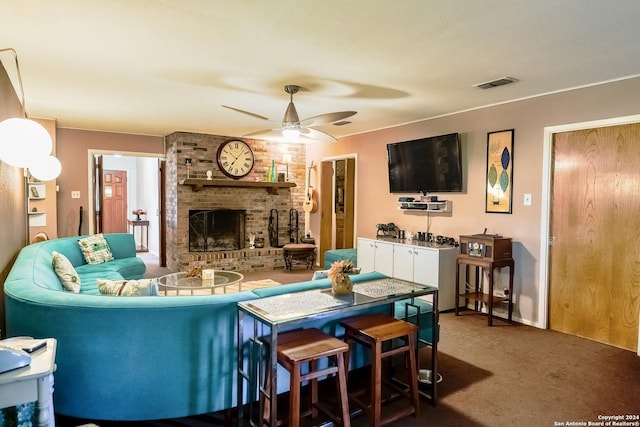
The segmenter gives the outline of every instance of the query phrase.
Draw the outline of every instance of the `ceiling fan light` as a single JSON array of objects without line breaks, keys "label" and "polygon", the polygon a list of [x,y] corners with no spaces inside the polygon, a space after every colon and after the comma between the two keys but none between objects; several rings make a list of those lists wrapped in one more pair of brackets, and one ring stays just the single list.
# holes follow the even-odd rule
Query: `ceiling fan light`
[{"label": "ceiling fan light", "polygon": [[282,130],[283,135],[287,140],[291,140],[296,139],[300,136],[300,131],[298,127],[294,126],[285,126]]}]

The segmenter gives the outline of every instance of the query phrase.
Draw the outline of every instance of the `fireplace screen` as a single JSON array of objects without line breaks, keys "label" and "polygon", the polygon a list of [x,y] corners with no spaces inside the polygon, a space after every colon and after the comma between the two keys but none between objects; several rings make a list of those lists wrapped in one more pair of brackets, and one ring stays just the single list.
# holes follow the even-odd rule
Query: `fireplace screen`
[{"label": "fireplace screen", "polygon": [[245,238],[245,222],[246,210],[217,209],[215,210],[189,210],[189,252],[210,252],[217,251],[236,250],[244,248]]}]

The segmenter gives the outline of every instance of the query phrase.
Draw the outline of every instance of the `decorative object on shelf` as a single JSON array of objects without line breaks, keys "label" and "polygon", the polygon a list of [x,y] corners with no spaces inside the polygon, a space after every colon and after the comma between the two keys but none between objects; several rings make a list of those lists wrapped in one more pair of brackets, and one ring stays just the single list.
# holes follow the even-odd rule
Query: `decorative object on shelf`
[{"label": "decorative object on shelf", "polygon": [[39,193],[36,187],[35,186],[31,186],[30,188],[31,196],[34,198],[40,198]]},{"label": "decorative object on shelf", "polygon": [[187,170],[187,179],[191,178],[190,177],[190,168],[192,164],[192,162],[191,158],[187,158],[185,159],[185,163]]},{"label": "decorative object on shelf", "polygon": [[337,295],[344,295],[351,294],[353,289],[353,284],[349,276],[351,274],[358,274],[360,270],[356,268],[352,262],[348,260],[341,260],[333,263],[327,275],[327,276],[331,281],[333,293]]},{"label": "decorative object on shelf", "polygon": [[212,176],[213,174],[211,170],[207,170],[206,174],[207,180],[212,180]]},{"label": "decorative object on shelf", "polygon": [[37,207],[33,207],[32,210],[33,213],[38,212],[38,211]]},{"label": "decorative object on shelf", "polygon": [[275,160],[272,159],[271,166],[268,179],[271,182],[276,182],[276,177],[277,173],[275,164]]},{"label": "decorative object on shelf", "polygon": [[389,223],[387,224],[377,224],[377,236],[380,237],[398,237],[399,231],[400,231],[398,227],[393,223]]},{"label": "decorative object on shelf", "polygon": [[224,142],[220,145],[217,151],[216,158],[217,163],[221,172],[227,176],[234,179],[238,179],[247,175],[251,172],[254,166],[255,162],[254,154],[249,144],[242,140],[238,139],[232,139]]},{"label": "decorative object on shelf", "polygon": [[513,158],[514,129],[488,133],[487,142],[486,197],[486,213],[512,213]]},{"label": "decorative object on shelf", "polygon": [[249,248],[251,249],[253,249],[257,246],[255,246],[255,241],[256,237],[255,234],[251,233],[249,235]]},{"label": "decorative object on shelf", "polygon": [[132,211],[133,214],[136,215],[136,220],[139,221],[141,220],[141,215],[146,215],[146,212],[142,209],[137,209]]},{"label": "decorative object on shelf", "polygon": [[255,247],[258,248],[264,248],[264,237],[256,237],[255,240]]},{"label": "decorative object on shelf", "polygon": [[288,183],[289,179],[289,165],[292,161],[292,157],[291,154],[287,153],[283,155],[283,164],[284,162],[286,168],[285,171],[285,179]]}]

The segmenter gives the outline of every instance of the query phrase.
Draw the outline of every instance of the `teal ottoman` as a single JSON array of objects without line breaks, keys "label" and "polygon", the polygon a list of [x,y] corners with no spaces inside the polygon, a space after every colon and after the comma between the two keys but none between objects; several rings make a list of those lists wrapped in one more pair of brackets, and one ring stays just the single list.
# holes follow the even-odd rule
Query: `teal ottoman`
[{"label": "teal ottoman", "polygon": [[357,249],[353,248],[346,249],[338,249],[325,251],[324,256],[324,269],[331,269],[331,264],[337,261],[344,260],[348,260],[352,262],[357,267]]}]

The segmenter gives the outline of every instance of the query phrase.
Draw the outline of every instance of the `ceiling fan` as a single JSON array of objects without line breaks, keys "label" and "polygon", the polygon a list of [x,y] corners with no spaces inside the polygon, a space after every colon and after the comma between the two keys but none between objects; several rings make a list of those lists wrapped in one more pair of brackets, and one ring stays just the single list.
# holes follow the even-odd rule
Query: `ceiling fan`
[{"label": "ceiling fan", "polygon": [[[293,95],[300,91],[300,86],[294,85],[286,85],[283,90],[290,95],[290,100],[279,128],[264,130],[244,135],[245,137],[283,142],[337,142],[337,139],[327,133],[312,128],[311,126],[333,123],[355,115],[358,112],[352,111],[347,111],[328,113],[315,116],[302,120],[300,120],[293,101]],[[273,122],[273,121],[264,116],[228,106],[222,104],[222,107],[248,115],[252,117]]]}]

